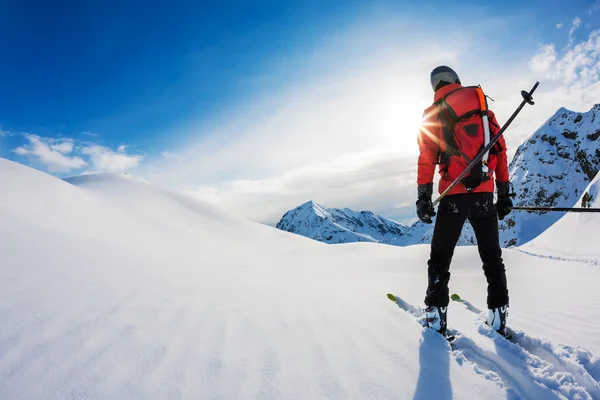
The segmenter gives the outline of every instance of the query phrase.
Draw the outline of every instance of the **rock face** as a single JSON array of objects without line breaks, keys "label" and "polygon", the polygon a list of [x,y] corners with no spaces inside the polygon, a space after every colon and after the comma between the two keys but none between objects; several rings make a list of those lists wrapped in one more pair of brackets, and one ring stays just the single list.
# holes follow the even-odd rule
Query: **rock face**
[{"label": "rock face", "polygon": [[[585,113],[578,113],[562,108],[524,142],[517,150],[509,168],[511,182],[516,193],[513,202],[515,206],[553,207],[573,207],[590,200],[583,196],[586,189],[600,169],[600,103]],[[278,224],[277,228],[328,243],[375,242],[402,246],[425,243],[430,243],[434,226],[418,222],[409,227],[368,211],[354,211],[350,209],[331,209],[310,201],[286,213]],[[554,212],[540,213],[513,211],[500,224],[500,239],[503,247],[519,246],[537,237],[559,220],[565,214]],[[467,221],[458,245],[475,245],[476,241],[472,228]]]},{"label": "rock face", "polygon": [[[597,174],[600,167],[600,103],[586,113],[577,113],[562,108],[518,148],[509,168],[512,183],[517,194],[513,201],[516,206],[558,207],[567,207],[580,206],[579,201],[587,187]],[[562,217],[563,213],[551,212],[542,214],[519,211],[510,214],[500,225],[502,242],[505,247],[527,243],[542,233]]]}]

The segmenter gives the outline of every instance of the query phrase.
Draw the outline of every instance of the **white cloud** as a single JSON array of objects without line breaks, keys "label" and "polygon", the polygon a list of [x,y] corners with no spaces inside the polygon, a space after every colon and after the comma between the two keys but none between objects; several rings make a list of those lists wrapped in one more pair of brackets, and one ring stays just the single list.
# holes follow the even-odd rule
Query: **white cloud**
[{"label": "white cloud", "polygon": [[16,154],[30,158],[44,166],[49,172],[56,173],[64,173],[83,168],[88,165],[82,158],[75,156],[70,157],[64,154],[71,152],[73,143],[67,140],[58,142],[54,139],[42,138],[36,135],[26,134],[25,136],[29,143],[19,147],[14,150]]},{"label": "white cloud", "polygon": [[72,139],[67,139],[60,142],[58,142],[50,145],[51,149],[58,152],[66,155],[72,152],[74,147],[74,143]]},{"label": "white cloud", "polygon": [[582,22],[582,21],[579,17],[575,17],[573,21],[572,26],[569,32],[569,37],[572,39],[574,33],[580,26]]},{"label": "white cloud", "polygon": [[69,138],[54,138],[42,137],[32,134],[22,134],[28,143],[14,149],[13,153],[31,160],[33,165],[52,173],[66,174],[75,171],[82,173],[122,172],[130,170],[138,166],[144,157],[140,155],[129,155],[124,152],[127,146],[121,145],[116,152],[104,146],[87,142],[83,144]]},{"label": "white cloud", "polygon": [[201,186],[187,193],[207,201],[211,201],[232,212],[241,211],[242,216],[251,216],[254,220],[272,225],[276,223],[286,211],[311,199],[329,207],[348,207],[360,210],[364,209],[390,216],[399,216],[412,215],[414,211],[415,184],[416,164],[410,158],[399,158],[396,153],[371,154],[371,159],[360,165],[341,160],[334,163],[296,169],[279,175],[261,179],[241,179],[223,183],[220,187],[208,186]]},{"label": "white cloud", "polygon": [[570,44],[561,54],[557,54],[552,44],[542,46],[530,62],[530,66],[534,72],[540,72],[545,80],[557,90],[564,92],[570,92],[582,99],[590,98],[600,99],[600,92],[598,92],[598,85],[600,81],[600,30],[591,31],[588,38],[576,44]]},{"label": "white cloud", "polygon": [[564,24],[562,23],[558,23],[556,26],[557,29],[562,29],[564,26]]},{"label": "white cloud", "polygon": [[144,156],[136,155],[127,155],[120,152],[116,152],[106,147],[98,145],[90,145],[82,148],[81,153],[88,156],[89,161],[94,172],[106,172],[110,173],[117,172],[122,172],[130,170],[138,166],[142,160]]},{"label": "white cloud", "polygon": [[530,67],[533,72],[545,72],[549,70],[553,65],[556,60],[556,52],[554,44],[548,44],[541,47],[537,54],[531,59],[529,63]]},{"label": "white cloud", "polygon": [[[491,106],[501,123],[505,122],[522,100],[519,91],[530,88],[538,78],[542,83],[535,95],[536,105],[525,109],[506,134],[510,155],[524,140],[561,106],[579,109],[588,105],[594,88],[562,98],[566,80],[556,81],[557,74],[567,76],[565,55],[552,44],[542,46],[538,54],[515,55],[500,64],[492,55],[502,50],[502,42],[481,46],[478,32],[442,27],[448,34],[447,41],[457,44],[449,48],[438,41],[439,32],[425,32],[400,19],[390,23],[385,20],[376,27],[353,28],[331,40],[323,40],[323,47],[314,51],[309,69],[319,72],[300,76],[268,97],[253,97],[250,103],[226,114],[223,119],[188,126],[189,138],[180,149],[166,149],[159,158],[145,162],[138,172],[151,181],[186,190],[206,200],[211,200],[254,220],[273,223],[288,209],[308,200],[320,202],[327,206],[367,209],[389,216],[413,217],[416,192],[417,130],[423,109],[432,103],[432,92],[429,86],[429,71],[438,64],[447,64],[455,68],[465,84],[482,84],[487,93],[496,100]],[[493,21],[482,21],[481,32],[486,32]],[[408,36],[411,40],[397,40]]]}]

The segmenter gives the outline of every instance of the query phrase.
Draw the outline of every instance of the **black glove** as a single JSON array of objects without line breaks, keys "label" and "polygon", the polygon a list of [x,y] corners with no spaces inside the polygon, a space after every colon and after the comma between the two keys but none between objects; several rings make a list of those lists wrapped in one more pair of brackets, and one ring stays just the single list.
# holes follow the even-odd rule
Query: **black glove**
[{"label": "black glove", "polygon": [[433,183],[423,184],[418,186],[418,199],[416,203],[416,208],[417,214],[420,220],[425,223],[430,224],[432,223],[431,218],[436,215],[432,203],[431,198],[433,190]]},{"label": "black glove", "polygon": [[513,205],[509,191],[509,182],[500,182],[496,181],[497,188],[498,198],[496,205],[496,208],[498,215],[499,220],[503,220],[505,216],[509,214]]}]

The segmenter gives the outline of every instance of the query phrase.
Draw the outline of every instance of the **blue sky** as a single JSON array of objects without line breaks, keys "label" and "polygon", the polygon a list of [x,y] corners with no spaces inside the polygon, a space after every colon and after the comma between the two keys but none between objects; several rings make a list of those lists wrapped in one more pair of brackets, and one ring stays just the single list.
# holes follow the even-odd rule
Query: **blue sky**
[{"label": "blue sky", "polygon": [[[4,57],[0,67],[0,156],[61,176],[93,172],[129,172],[234,208],[247,217],[269,223],[284,210],[310,199],[334,206],[372,209],[390,216],[409,215],[408,200],[398,200],[391,191],[376,201],[347,194],[357,184],[347,176],[363,177],[364,193],[377,189],[368,184],[385,169],[390,176],[380,183],[390,186],[413,183],[414,143],[412,129],[429,100],[428,71],[439,63],[449,63],[497,90],[499,116],[508,115],[517,86],[548,78],[548,101],[514,141],[514,145],[560,106],[588,107],[598,81],[591,81],[592,92],[574,94],[572,79],[556,73],[566,68],[557,66],[579,44],[593,45],[592,35],[600,26],[600,1],[560,1],[448,2],[308,1],[180,2],[4,1],[0,18],[0,49]],[[388,165],[382,151],[394,149],[405,158]],[[551,53],[532,68],[531,61],[553,46]],[[410,139],[397,139],[392,132],[411,131],[397,135]]]}]

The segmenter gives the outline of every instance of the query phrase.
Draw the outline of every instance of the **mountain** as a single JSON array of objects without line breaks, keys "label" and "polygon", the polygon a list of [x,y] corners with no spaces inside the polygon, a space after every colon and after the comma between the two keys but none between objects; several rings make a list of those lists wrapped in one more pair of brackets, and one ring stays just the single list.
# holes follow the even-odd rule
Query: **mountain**
[{"label": "mountain", "polygon": [[343,209],[327,208],[313,201],[309,201],[285,213],[276,226],[279,230],[295,233],[316,240],[332,244],[355,242],[375,242],[387,244],[401,245],[405,243],[405,235],[410,228],[406,226],[368,211],[355,211],[348,208]]},{"label": "mountain", "polygon": [[[333,244],[356,242],[373,242],[401,246],[405,246],[430,242],[433,230],[433,225],[428,225],[418,221],[409,227],[369,211],[357,211],[347,208],[342,209],[334,208],[327,208],[313,201],[309,201],[285,213],[276,226],[277,229],[297,234],[326,243]],[[471,226],[467,223],[459,241],[459,245],[471,245],[475,243],[474,235]]]},{"label": "mountain", "polygon": [[[479,316],[455,301],[448,306],[448,325],[458,333],[452,349],[444,338],[423,328],[409,315],[385,297],[390,291],[417,308],[422,307],[426,281],[427,246],[382,246],[364,242],[331,246],[261,224],[232,218],[227,211],[125,175],[92,175],[65,181],[0,158],[0,326],[0,399],[70,398],[75,399],[394,399],[589,399],[600,398],[599,318],[584,318],[600,314],[596,293],[600,270],[585,263],[531,255],[508,248],[503,255],[510,273],[511,313],[509,319],[520,345],[508,343],[483,324]],[[485,308],[486,283],[476,249],[461,246],[454,254],[450,288],[479,307]],[[587,239],[586,232],[573,231],[571,241]]]},{"label": "mountain", "polygon": [[[526,140],[517,150],[509,166],[510,180],[517,195],[513,200],[515,206],[554,207],[571,207],[579,205],[581,196],[600,168],[600,103],[586,113],[578,113],[562,108]],[[432,226],[418,222],[408,227],[367,211],[358,212],[348,209],[336,209],[326,208],[314,202],[308,202],[286,213],[276,227],[327,243],[340,243],[364,241],[377,242],[402,246],[431,243],[433,231]],[[499,224],[501,244],[505,247],[518,246],[531,241],[559,220],[564,214],[554,212],[540,213],[514,211]],[[475,245],[476,240],[472,227],[466,222],[458,245]]]},{"label": "mountain", "polygon": [[[561,218],[553,225],[536,238],[521,247],[522,250],[533,254],[545,256],[553,255],[561,258],[583,260],[599,263],[600,257],[600,248],[597,241],[600,236],[600,213],[568,213]],[[590,183],[577,203],[585,207],[600,208],[600,173],[594,180]]]},{"label": "mountain", "polygon": [[[596,104],[589,112],[579,113],[562,108],[518,148],[509,166],[510,178],[517,196],[513,200],[514,206],[567,207],[577,206],[584,191],[597,174],[600,164],[600,104]],[[538,236],[561,218],[564,214],[552,212],[542,214],[518,211],[513,211],[500,225],[502,242],[505,247],[526,243]]]}]

